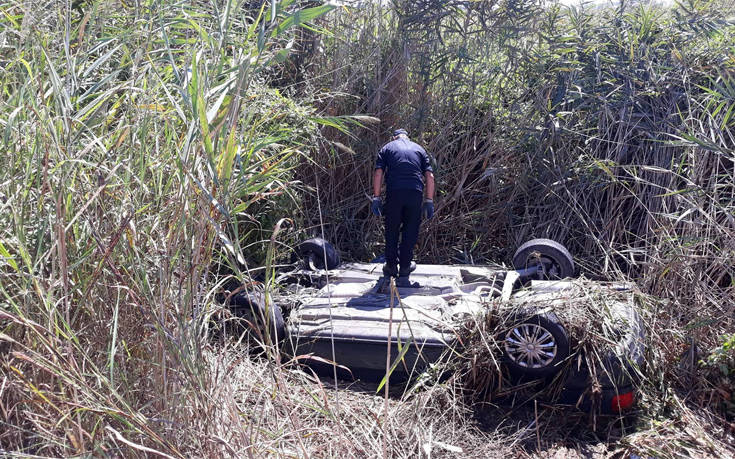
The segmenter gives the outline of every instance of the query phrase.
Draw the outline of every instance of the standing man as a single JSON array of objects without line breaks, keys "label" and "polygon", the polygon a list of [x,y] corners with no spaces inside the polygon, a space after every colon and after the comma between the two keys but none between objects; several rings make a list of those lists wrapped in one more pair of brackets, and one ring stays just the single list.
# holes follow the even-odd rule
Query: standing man
[{"label": "standing man", "polygon": [[[383,271],[386,276],[398,277],[397,286],[410,286],[409,278],[414,246],[417,241],[422,211],[427,219],[431,219],[434,213],[433,198],[435,189],[433,172],[426,151],[419,145],[409,140],[406,129],[396,129],[393,134],[392,141],[383,146],[378,154],[373,179],[372,211],[376,216],[385,215],[385,252],[386,260]],[[380,197],[382,183],[384,175],[386,184],[386,201],[384,207]]]}]

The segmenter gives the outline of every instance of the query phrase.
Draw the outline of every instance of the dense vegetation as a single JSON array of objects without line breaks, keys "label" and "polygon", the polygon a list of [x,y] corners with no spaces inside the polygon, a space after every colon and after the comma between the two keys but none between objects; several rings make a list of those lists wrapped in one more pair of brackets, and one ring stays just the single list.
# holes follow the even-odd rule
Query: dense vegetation
[{"label": "dense vegetation", "polygon": [[[623,3],[611,8],[566,8],[528,0],[475,2],[448,0],[356,2],[347,7],[311,1],[65,2],[5,2],[0,8],[0,212],[0,451],[44,455],[298,456],[455,454],[459,444],[465,455],[524,451],[545,454],[554,448],[596,445],[598,453],[629,452],[667,456],[732,454],[735,380],[735,61],[735,11],[730,3],[689,0],[668,8]],[[288,245],[313,233],[334,241],[346,258],[366,260],[382,251],[380,222],[370,217],[367,192],[375,151],[399,125],[433,153],[439,193],[436,218],[423,228],[417,253],[420,261],[479,263],[507,259],[514,246],[532,237],[551,237],[569,246],[587,277],[635,280],[648,296],[649,370],[637,419],[567,431],[562,436],[550,434],[557,415],[540,413],[546,437],[522,419],[488,428],[472,416],[471,403],[454,379],[384,402],[368,394],[330,390],[279,355],[252,361],[241,346],[211,340],[212,321],[226,314],[215,301],[232,279],[250,284],[288,256]]]}]

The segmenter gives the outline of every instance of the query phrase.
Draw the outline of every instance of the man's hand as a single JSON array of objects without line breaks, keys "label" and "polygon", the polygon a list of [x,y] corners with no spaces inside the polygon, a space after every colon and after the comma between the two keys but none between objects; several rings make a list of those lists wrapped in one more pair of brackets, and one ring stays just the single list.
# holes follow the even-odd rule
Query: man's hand
[{"label": "man's hand", "polygon": [[371,209],[373,214],[377,216],[382,216],[383,207],[382,202],[380,197],[376,196],[372,198]]},{"label": "man's hand", "polygon": [[434,213],[434,207],[433,200],[429,199],[426,199],[423,205],[423,212],[425,216],[426,219],[429,220],[433,217]]}]

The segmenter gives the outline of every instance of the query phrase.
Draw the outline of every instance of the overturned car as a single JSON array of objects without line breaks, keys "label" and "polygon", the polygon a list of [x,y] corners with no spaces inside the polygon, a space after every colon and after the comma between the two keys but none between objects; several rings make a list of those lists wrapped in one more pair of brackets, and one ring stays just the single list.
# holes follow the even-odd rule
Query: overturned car
[{"label": "overturned car", "polygon": [[[564,247],[550,239],[535,239],[520,246],[513,258],[513,270],[500,266],[440,265],[418,265],[410,277],[414,283],[409,287],[397,287],[392,279],[383,275],[382,265],[375,263],[340,263],[336,250],[323,239],[311,239],[299,245],[296,268],[280,275],[279,283],[286,286],[283,294],[273,294],[267,303],[263,294],[243,292],[230,296],[228,304],[235,316],[240,317],[262,342],[273,343],[282,350],[310,361],[318,369],[338,370],[343,376],[411,379],[443,360],[466,359],[469,339],[478,340],[498,358],[491,362],[511,385],[556,385],[551,402],[606,413],[615,413],[632,408],[635,398],[634,384],[643,360],[644,329],[636,307],[632,285],[574,280],[574,260]],[[590,349],[588,337],[595,328],[604,343]]]}]

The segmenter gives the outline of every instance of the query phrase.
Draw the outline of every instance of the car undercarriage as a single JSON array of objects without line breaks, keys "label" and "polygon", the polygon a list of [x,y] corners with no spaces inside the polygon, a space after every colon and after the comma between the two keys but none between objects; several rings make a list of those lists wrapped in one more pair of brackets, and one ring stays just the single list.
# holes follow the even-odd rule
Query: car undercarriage
[{"label": "car undercarriage", "polygon": [[[549,381],[563,374],[555,402],[603,412],[619,412],[633,405],[635,376],[642,361],[644,337],[633,294],[634,285],[575,280],[573,260],[564,247],[553,241],[537,239],[521,246],[514,257],[514,270],[503,266],[441,265],[419,264],[411,276],[414,283],[411,287],[397,287],[393,278],[384,275],[380,263],[340,263],[329,257],[337,252],[322,240],[309,240],[305,246],[318,251],[301,252],[293,269],[279,274],[278,284],[289,286],[268,297],[250,292],[233,296],[229,305],[234,314],[242,318],[264,338],[318,370],[337,371],[342,377],[412,379],[440,361],[463,358],[465,346],[462,337],[467,328],[492,316],[497,324],[491,339],[510,380],[521,383],[528,380]],[[577,354],[568,325],[578,320],[594,298],[596,310],[604,314],[617,342],[600,352],[595,364]],[[287,303],[294,305],[288,309],[280,306]]]}]

